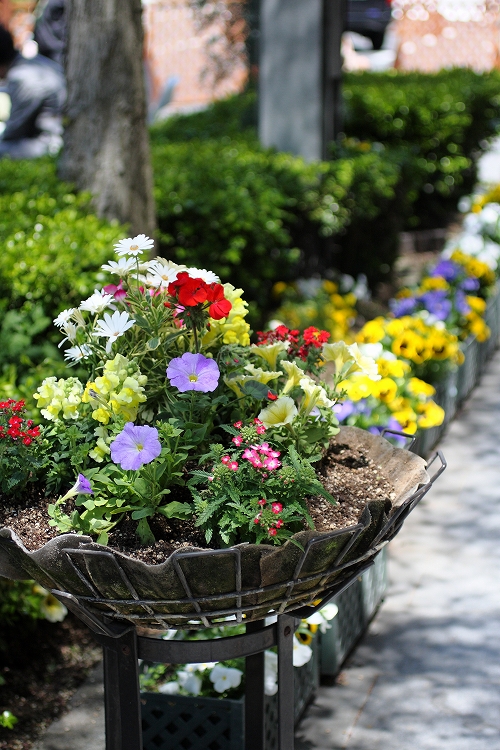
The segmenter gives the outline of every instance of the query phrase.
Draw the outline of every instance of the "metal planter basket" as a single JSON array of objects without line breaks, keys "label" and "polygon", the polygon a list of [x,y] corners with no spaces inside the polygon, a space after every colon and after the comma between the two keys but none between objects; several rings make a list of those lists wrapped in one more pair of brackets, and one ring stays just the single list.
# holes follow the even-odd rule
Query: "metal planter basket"
[{"label": "metal planter basket", "polygon": [[[245,714],[245,700],[163,695],[158,693],[141,693],[143,744],[143,750],[204,750],[208,747],[214,750],[245,750],[244,724]],[[294,669],[294,710],[295,724],[298,723],[306,707],[313,698],[319,683],[318,655],[319,651],[317,637],[312,642],[313,655],[310,661],[301,667]],[[276,750],[278,746],[278,726],[277,695],[265,697],[265,750]]]},{"label": "metal planter basket", "polygon": [[52,540],[39,550],[30,553],[11,530],[6,528],[0,530],[0,575],[17,579],[32,578],[59,594],[71,608],[88,613],[89,622],[106,618],[119,622],[160,628],[207,627],[229,621],[238,622],[260,620],[269,614],[282,614],[318,604],[316,600],[329,598],[339,592],[371,565],[376,554],[399,530],[406,516],[428,491],[446,465],[440,453],[434,459],[434,475],[430,478],[424,461],[414,454],[394,447],[385,439],[353,427],[344,427],[337,438],[338,442],[361,448],[384,472],[395,488],[396,498],[389,509],[385,501],[368,499],[359,524],[332,532],[303,531],[294,536],[301,547],[289,541],[281,547],[244,544],[227,549],[209,550],[186,548],[173,554],[160,565],[149,565],[95,543],[89,537],[66,534]]}]

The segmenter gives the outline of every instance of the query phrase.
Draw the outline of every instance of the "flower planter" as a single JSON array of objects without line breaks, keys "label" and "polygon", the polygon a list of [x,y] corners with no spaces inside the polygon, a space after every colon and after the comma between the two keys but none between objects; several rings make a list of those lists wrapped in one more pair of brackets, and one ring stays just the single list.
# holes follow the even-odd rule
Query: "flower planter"
[{"label": "flower planter", "polygon": [[[236,700],[213,698],[167,695],[156,693],[141,693],[144,750],[206,750],[206,748],[218,748],[218,750],[245,750],[244,730],[245,699]],[[313,655],[310,661],[301,667],[294,669],[294,708],[295,724],[299,721],[307,705],[313,698],[319,682],[318,655],[319,651],[316,637],[312,644]],[[275,750],[278,745],[277,696],[265,696],[265,724],[266,750]]]},{"label": "flower planter", "polygon": [[95,617],[160,628],[207,627],[229,620],[239,622],[263,619],[268,614],[292,612],[338,592],[365,570],[384,544],[398,532],[406,516],[429,489],[446,464],[442,459],[440,468],[430,480],[424,460],[412,453],[394,447],[385,439],[354,427],[343,427],[336,440],[361,449],[380,467],[394,486],[395,496],[392,508],[388,509],[384,501],[368,499],[359,524],[332,532],[303,531],[293,537],[302,547],[290,541],[278,548],[265,545],[244,544],[218,550],[183,549],[174,553],[161,565],[149,565],[95,543],[89,537],[66,534],[52,540],[39,550],[30,553],[10,529],[0,529],[0,574],[14,579],[33,578],[46,587],[65,593],[66,603],[76,602]]},{"label": "flower planter", "polygon": [[338,612],[331,622],[331,628],[320,635],[320,670],[322,675],[333,678],[340,672],[343,663],[366,631],[369,624],[379,608],[387,587],[387,555],[385,547],[376,558],[373,566],[366,571],[360,578],[355,580],[346,590],[332,600],[338,607]]},{"label": "flower planter", "polygon": [[457,397],[459,405],[463,403],[475,386],[479,377],[480,369],[479,343],[475,337],[471,336],[461,344],[461,348],[464,355],[464,362],[458,367],[458,378],[457,385],[458,393]]}]

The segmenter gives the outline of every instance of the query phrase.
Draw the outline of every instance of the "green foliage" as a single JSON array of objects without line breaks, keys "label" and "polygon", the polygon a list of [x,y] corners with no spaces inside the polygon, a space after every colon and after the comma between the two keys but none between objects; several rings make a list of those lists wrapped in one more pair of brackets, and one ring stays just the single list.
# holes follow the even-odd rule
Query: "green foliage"
[{"label": "green foliage", "polygon": [[432,74],[410,73],[362,73],[346,75],[344,80],[345,128],[347,136],[363,141],[379,142],[396,151],[402,167],[406,190],[416,202],[407,219],[407,226],[442,226],[455,209],[459,197],[469,193],[475,183],[477,158],[497,131],[500,121],[499,71],[479,75],[468,69],[454,69]]},{"label": "green foliage", "polygon": [[[15,581],[3,578],[0,578],[0,627],[9,627],[15,624],[25,617],[31,620],[41,619],[45,616],[41,611],[40,607],[44,600],[47,592],[41,593],[42,589],[36,585],[33,581]],[[5,648],[9,644],[5,644],[0,638],[0,649]]]},{"label": "green foliage", "polygon": [[57,178],[55,161],[48,157],[40,160],[13,162],[7,159],[0,160],[0,238],[2,245],[2,257],[0,264],[0,395],[7,396],[25,394],[24,381],[33,377],[29,372],[41,365],[44,373],[60,369],[62,361],[51,327],[53,319],[61,309],[78,303],[82,297],[89,296],[104,276],[99,267],[108,257],[110,244],[124,236],[123,227],[99,219],[92,214],[89,194],[74,194],[72,187]]}]

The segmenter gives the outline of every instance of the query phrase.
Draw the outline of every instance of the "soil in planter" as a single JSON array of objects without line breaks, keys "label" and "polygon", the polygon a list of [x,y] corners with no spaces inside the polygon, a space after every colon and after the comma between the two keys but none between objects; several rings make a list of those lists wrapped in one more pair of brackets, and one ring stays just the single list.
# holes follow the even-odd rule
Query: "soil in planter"
[{"label": "soil in planter", "polygon": [[[325,487],[337,501],[335,507],[322,497],[312,497],[307,503],[310,514],[318,531],[329,531],[343,528],[357,523],[368,500],[383,499],[390,503],[395,499],[394,489],[378,466],[359,448],[333,442],[319,465],[318,474]],[[136,521],[123,521],[110,535],[108,546],[151,564],[161,563],[175,550],[184,547],[209,548],[201,531],[190,521],[181,521],[158,516],[149,523],[157,541],[152,547],[141,547],[136,532]],[[31,496],[18,505],[8,501],[0,510],[0,527],[6,526],[14,530],[29,551],[37,549],[56,536],[57,532],[48,523],[47,506],[49,502],[40,491],[35,489]],[[172,499],[186,501],[190,498],[172,494]],[[183,487],[179,492],[188,492]]]},{"label": "soil in planter", "polygon": [[64,712],[68,701],[101,657],[101,650],[94,641],[87,627],[70,614],[63,622],[54,624],[43,620],[33,621],[28,619],[20,621],[10,628],[2,628],[1,641],[9,646],[0,651],[0,674],[6,682],[0,686],[0,711],[9,710],[18,718],[18,722],[12,730],[0,727],[0,750],[29,750],[44,729]]}]

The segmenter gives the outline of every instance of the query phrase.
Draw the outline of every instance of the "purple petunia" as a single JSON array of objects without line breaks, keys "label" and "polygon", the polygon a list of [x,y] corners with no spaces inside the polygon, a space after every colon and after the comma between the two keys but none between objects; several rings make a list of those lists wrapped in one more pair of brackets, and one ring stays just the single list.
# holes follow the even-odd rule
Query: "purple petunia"
[{"label": "purple petunia", "polygon": [[220,375],[219,367],[213,359],[206,358],[201,354],[193,354],[188,352],[177,358],[172,359],[166,371],[167,377],[171,385],[175,387],[181,392],[192,391],[198,391],[206,393],[214,391],[217,387]]},{"label": "purple petunia", "polygon": [[125,425],[123,430],[110,445],[111,455],[113,462],[120,465],[122,469],[129,470],[138,470],[145,464],[149,463],[161,454],[161,445],[158,437],[158,433],[157,429],[147,426],[137,426],[130,422]]},{"label": "purple petunia", "polygon": [[80,473],[74,486],[72,489],[77,494],[93,494],[93,490],[92,490],[90,482],[84,475]]}]

